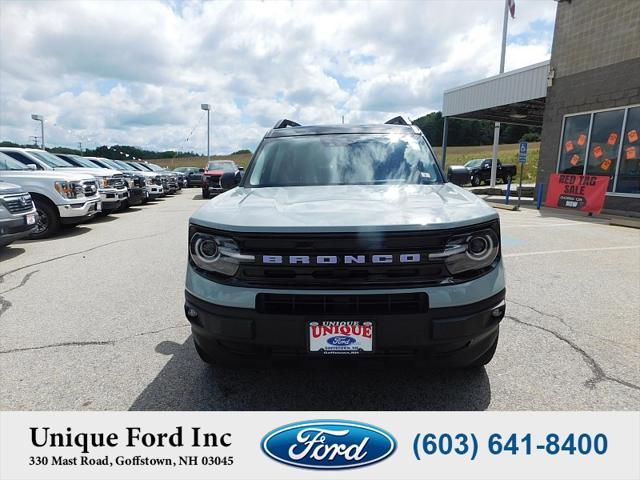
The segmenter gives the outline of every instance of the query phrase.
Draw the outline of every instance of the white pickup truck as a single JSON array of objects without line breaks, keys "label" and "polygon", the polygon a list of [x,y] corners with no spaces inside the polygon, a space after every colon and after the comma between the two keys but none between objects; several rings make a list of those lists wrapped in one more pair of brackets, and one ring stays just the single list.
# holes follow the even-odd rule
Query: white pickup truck
[{"label": "white pickup truck", "polygon": [[101,210],[101,201],[96,179],[92,175],[69,172],[55,171],[36,171],[34,166],[27,166],[0,152],[0,180],[19,185],[24,191],[28,192],[34,204],[37,213],[36,226],[29,238],[46,238],[56,233],[61,225],[73,225],[84,222],[90,219]]},{"label": "white pickup truck", "polygon": [[82,174],[88,174],[96,178],[102,202],[102,208],[103,212],[111,212],[120,208],[122,204],[128,197],[127,184],[121,171],[110,169],[77,167],[66,161],[50,153],[40,149],[28,148],[0,147],[0,151],[10,156],[19,162],[25,165],[34,165],[37,170],[60,170],[66,172],[74,172]]}]

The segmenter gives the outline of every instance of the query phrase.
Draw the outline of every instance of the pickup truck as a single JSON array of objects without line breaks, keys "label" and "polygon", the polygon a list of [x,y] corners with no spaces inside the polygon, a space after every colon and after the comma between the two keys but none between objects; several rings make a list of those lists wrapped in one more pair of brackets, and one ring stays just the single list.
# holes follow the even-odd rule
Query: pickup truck
[{"label": "pickup truck", "polygon": [[74,225],[88,221],[101,210],[101,200],[96,179],[92,175],[52,170],[36,171],[35,166],[25,165],[0,152],[0,179],[21,186],[24,191],[28,192],[34,204],[37,215],[35,229],[29,234],[30,238],[46,238],[56,233],[62,225]]},{"label": "pickup truck", "polygon": [[202,175],[204,172],[204,168],[192,167],[178,167],[173,170],[179,172],[183,174],[186,182],[184,186],[187,188],[198,187],[202,185]]},{"label": "pickup truck", "polygon": [[131,172],[132,169],[124,164],[119,164],[112,160],[104,159],[103,163],[97,163],[97,160],[71,154],[55,154],[60,158],[79,168],[92,169],[109,169],[115,172],[122,172],[127,190],[127,198],[122,201],[121,208],[126,209],[130,206],[140,205],[148,201],[149,195],[145,187],[145,180],[144,176],[137,172]]},{"label": "pickup truck", "polygon": [[28,235],[35,229],[36,225],[37,216],[35,207],[30,195],[26,192],[18,185],[5,182],[0,177],[0,248],[8,245],[12,242],[20,239]]},{"label": "pickup truck", "polygon": [[234,175],[238,172],[243,171],[242,167],[238,167],[235,162],[226,160],[209,161],[202,175],[202,197],[207,199],[214,195],[222,193],[226,190],[222,185],[220,181],[224,173],[233,173]]},{"label": "pickup truck", "polygon": [[121,172],[109,169],[96,168],[91,169],[75,167],[70,163],[60,158],[55,155],[40,149],[27,149],[8,147],[0,147],[0,151],[10,156],[19,162],[25,165],[33,165],[38,170],[59,170],[67,172],[72,172],[91,175],[97,180],[102,203],[102,211],[104,214],[115,211],[120,208],[123,201],[127,199],[128,195],[126,184]]},{"label": "pickup truck", "polygon": [[[492,159],[477,159],[468,161],[465,165],[471,176],[471,184],[474,186],[479,186],[483,183],[489,183],[491,178],[491,169]],[[516,176],[517,168],[515,165],[503,165],[499,159],[497,161],[496,178],[507,184],[510,180]]]},{"label": "pickup truck", "polygon": [[245,172],[224,172],[219,181],[225,192],[206,203],[190,217],[188,233],[188,261],[185,288],[185,314],[191,326],[196,349],[204,362],[262,365],[277,357],[320,358],[354,357],[409,358],[420,364],[475,368],[490,362],[497,348],[500,323],[505,314],[505,279],[501,251],[499,214],[476,195],[446,181],[432,149],[420,129],[401,116],[380,125],[301,126],[291,120],[281,120],[264,136]]}]

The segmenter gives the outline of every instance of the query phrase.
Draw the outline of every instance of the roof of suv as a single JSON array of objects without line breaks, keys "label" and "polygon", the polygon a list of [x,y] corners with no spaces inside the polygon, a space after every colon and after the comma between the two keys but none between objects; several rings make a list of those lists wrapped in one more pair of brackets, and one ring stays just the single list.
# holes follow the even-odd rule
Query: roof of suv
[{"label": "roof of suv", "polygon": [[297,123],[287,119],[280,120],[276,124],[264,137],[268,138],[313,135],[338,134],[378,134],[411,133],[422,134],[421,130],[416,126],[407,118],[399,116],[392,119],[383,124],[363,125],[348,125],[342,124],[328,125],[302,126]]},{"label": "roof of suv", "polygon": [[272,129],[264,136],[267,138],[312,135],[337,134],[380,134],[403,133],[419,133],[412,126],[400,125],[389,125],[385,124],[375,125],[345,125],[339,124],[337,125],[329,125],[309,126],[291,127],[276,129]]}]

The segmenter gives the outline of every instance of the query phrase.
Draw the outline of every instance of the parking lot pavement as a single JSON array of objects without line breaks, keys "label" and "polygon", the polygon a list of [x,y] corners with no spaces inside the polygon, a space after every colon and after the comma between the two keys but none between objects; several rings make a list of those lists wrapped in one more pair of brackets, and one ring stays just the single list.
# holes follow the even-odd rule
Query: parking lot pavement
[{"label": "parking lot pavement", "polygon": [[640,230],[609,226],[604,220],[580,218],[553,211],[500,211],[507,276],[508,311],[502,326],[497,354],[486,368],[469,371],[429,371],[368,364],[329,363],[323,368],[280,367],[268,370],[234,370],[207,366],[198,359],[183,312],[183,284],[186,261],[188,215],[203,203],[196,190],[184,190],[179,195],[68,230],[48,241],[18,242],[0,253],[0,409],[101,409],[264,410],[287,409],[324,410],[418,410],[441,409],[464,410],[531,410],[640,409]]}]

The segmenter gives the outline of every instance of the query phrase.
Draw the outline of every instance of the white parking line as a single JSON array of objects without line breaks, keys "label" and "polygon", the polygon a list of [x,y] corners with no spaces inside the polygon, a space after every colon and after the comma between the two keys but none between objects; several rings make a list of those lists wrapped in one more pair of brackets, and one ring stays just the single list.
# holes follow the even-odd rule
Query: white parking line
[{"label": "white parking line", "polygon": [[508,258],[525,256],[540,255],[550,254],[565,253],[583,252],[598,251],[613,250],[634,249],[640,249],[640,245],[634,245],[632,246],[620,246],[610,247],[592,248],[578,249],[556,250],[547,251],[527,252],[506,254],[502,257]]}]

